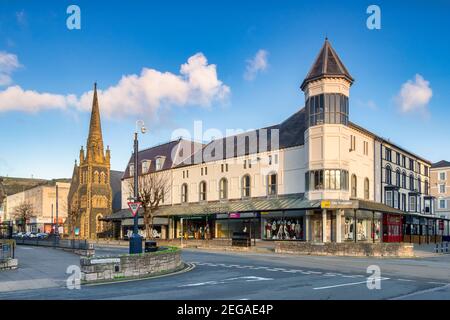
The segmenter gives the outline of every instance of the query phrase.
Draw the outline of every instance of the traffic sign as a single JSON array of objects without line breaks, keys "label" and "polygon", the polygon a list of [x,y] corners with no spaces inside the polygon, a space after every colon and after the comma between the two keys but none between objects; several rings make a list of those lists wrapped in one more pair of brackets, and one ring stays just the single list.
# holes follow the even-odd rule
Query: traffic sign
[{"label": "traffic sign", "polygon": [[132,213],[133,217],[135,217],[138,211],[141,206],[142,203],[140,202],[128,202],[128,205]]}]

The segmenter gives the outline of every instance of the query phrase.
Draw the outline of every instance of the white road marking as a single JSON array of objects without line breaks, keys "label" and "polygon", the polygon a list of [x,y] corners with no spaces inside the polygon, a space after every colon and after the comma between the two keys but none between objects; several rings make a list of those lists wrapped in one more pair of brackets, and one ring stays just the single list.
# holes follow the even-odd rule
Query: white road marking
[{"label": "white road marking", "polygon": [[267,281],[275,280],[272,278],[266,278],[254,276],[245,276],[243,277],[230,278],[218,281],[210,281],[195,283],[188,284],[177,286],[180,287],[195,287],[199,286],[210,285],[225,284],[233,281],[237,281],[242,280],[246,282]]},{"label": "white road marking", "polygon": [[[205,262],[200,263],[198,262],[191,262],[198,265],[202,265],[214,267],[235,268],[241,269],[262,270],[273,272],[296,273],[300,273],[304,275],[321,275],[325,277],[337,277],[337,276],[345,278],[364,278],[364,275],[346,275],[338,273],[328,272],[322,272],[309,270],[293,269],[289,269],[276,267],[258,266],[242,265],[230,264],[230,265],[222,263],[216,264]],[[408,281],[410,280],[397,279],[403,281]]]},{"label": "white road marking", "polygon": [[426,282],[429,284],[433,284],[444,285],[448,285],[448,283],[438,282]]},{"label": "white road marking", "polygon": [[407,298],[418,295],[431,292],[438,291],[442,289],[450,287],[450,284],[446,284],[446,285],[425,290],[419,291],[405,295],[396,297],[391,299],[392,300],[398,300],[402,299]]},{"label": "white road marking", "polygon": [[[320,290],[333,288],[347,286],[357,285],[361,284],[365,284],[367,283],[367,279],[366,281],[357,282],[349,283],[340,284],[328,286],[321,287],[315,288],[312,289],[316,290]],[[389,278],[380,278],[378,279],[374,279],[377,280],[381,281],[385,280],[389,280]]]},{"label": "white road marking", "polygon": [[396,279],[398,281],[409,282],[413,282],[416,280],[406,279]]}]

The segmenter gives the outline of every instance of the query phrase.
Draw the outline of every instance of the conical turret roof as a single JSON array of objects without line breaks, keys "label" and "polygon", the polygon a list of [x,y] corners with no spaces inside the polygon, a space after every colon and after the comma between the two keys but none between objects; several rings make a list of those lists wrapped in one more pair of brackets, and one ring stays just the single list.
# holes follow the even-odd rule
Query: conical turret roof
[{"label": "conical turret roof", "polygon": [[341,60],[335,51],[332,47],[328,39],[326,37],[324,44],[321,49],[315,61],[303,82],[300,88],[303,90],[306,84],[311,81],[317,80],[324,77],[339,77],[346,78],[352,84],[354,80]]}]

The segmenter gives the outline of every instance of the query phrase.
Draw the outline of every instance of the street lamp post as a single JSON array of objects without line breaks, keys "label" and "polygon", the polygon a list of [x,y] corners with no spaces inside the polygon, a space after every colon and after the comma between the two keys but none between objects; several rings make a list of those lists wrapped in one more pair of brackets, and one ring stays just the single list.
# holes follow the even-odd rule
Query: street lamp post
[{"label": "street lamp post", "polygon": [[[146,129],[142,120],[138,120],[136,123],[136,129],[134,135],[134,201],[137,202],[139,201],[139,197],[138,186],[139,182],[138,179],[139,175],[138,156],[138,129],[140,126],[141,133],[145,135]],[[133,233],[130,238],[129,249],[129,254],[137,254],[142,253],[142,239],[138,232],[138,221],[139,217],[137,211],[134,217]]]},{"label": "street lamp post", "polygon": [[58,220],[59,202],[59,194],[58,185],[56,182],[56,194],[55,217],[56,222],[55,225],[55,236],[58,237],[59,237],[59,224]]}]

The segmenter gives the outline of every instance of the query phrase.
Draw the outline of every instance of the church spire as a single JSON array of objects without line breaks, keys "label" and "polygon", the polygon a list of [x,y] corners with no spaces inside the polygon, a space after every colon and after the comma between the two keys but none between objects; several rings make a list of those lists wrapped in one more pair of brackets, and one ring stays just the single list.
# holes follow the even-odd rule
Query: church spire
[{"label": "church spire", "polygon": [[87,159],[94,160],[100,162],[104,160],[102,132],[100,115],[98,99],[97,92],[97,85],[95,82],[94,87],[94,91],[92,109],[90,123],[89,134],[87,142]]}]

